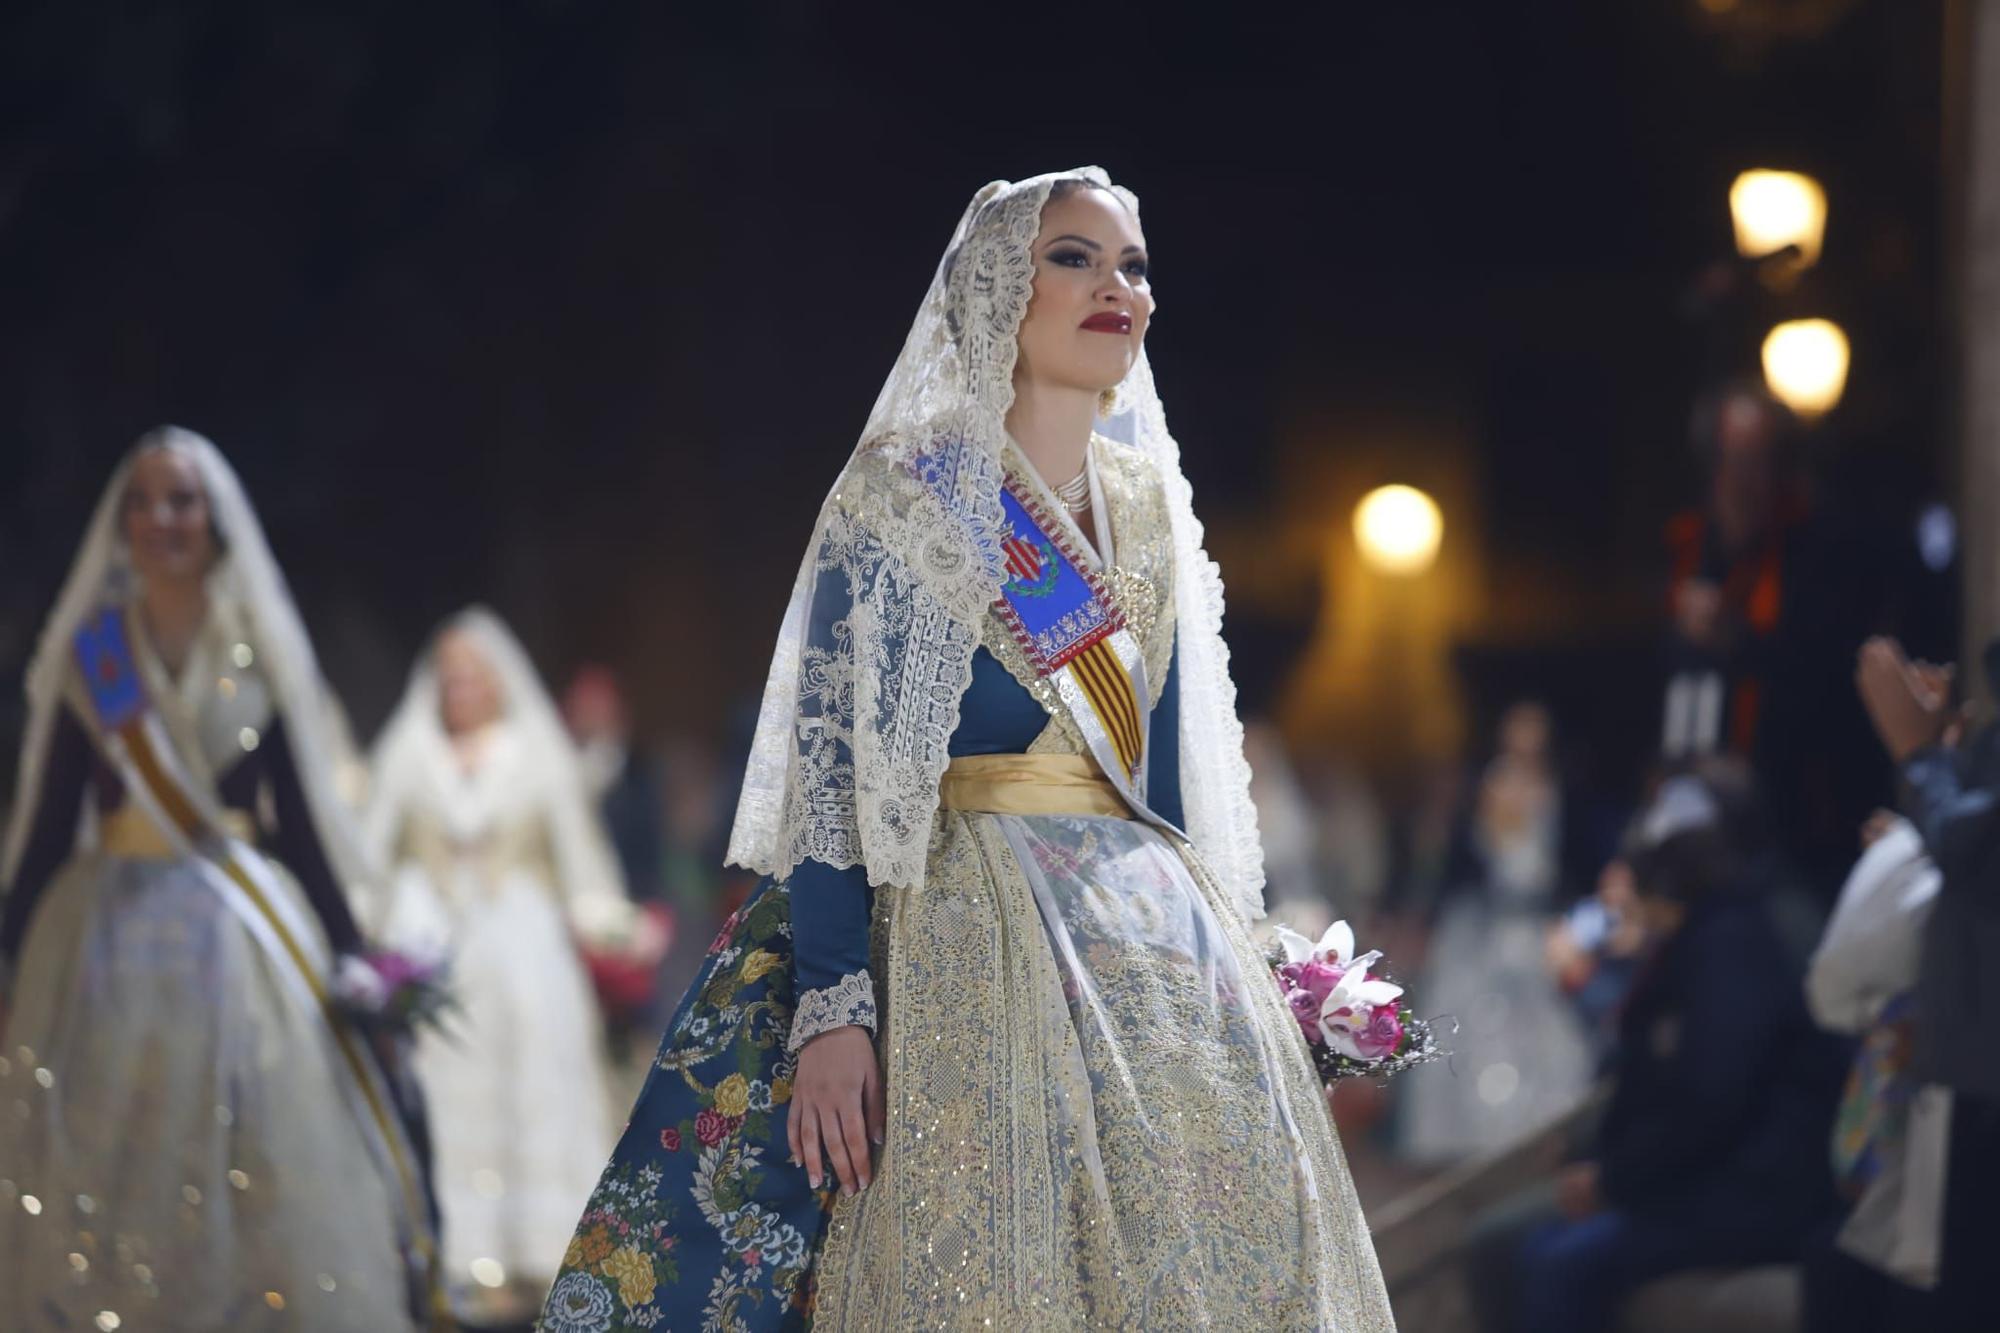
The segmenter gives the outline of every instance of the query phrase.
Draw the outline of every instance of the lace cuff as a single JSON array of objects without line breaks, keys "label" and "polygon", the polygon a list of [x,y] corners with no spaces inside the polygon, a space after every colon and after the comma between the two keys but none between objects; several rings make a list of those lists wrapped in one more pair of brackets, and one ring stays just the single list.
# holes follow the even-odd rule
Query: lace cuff
[{"label": "lace cuff", "polygon": [[872,1034],[877,1028],[877,1014],[872,979],[867,969],[845,975],[834,985],[804,992],[799,999],[786,1048],[789,1053],[796,1053],[805,1043],[822,1034],[840,1027],[854,1025],[866,1027]]}]

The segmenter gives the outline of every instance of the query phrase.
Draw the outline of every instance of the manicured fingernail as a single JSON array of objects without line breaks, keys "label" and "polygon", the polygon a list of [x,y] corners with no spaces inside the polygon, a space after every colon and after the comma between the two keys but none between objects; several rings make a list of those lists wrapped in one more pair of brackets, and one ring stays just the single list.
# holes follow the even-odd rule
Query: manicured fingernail
[{"label": "manicured fingernail", "polygon": [[885,1136],[878,1132],[873,1135],[873,1143],[878,1146],[885,1144]]},{"label": "manicured fingernail", "polygon": [[809,1183],[812,1189],[817,1190],[821,1188],[821,1178],[817,1175],[809,1175]]}]

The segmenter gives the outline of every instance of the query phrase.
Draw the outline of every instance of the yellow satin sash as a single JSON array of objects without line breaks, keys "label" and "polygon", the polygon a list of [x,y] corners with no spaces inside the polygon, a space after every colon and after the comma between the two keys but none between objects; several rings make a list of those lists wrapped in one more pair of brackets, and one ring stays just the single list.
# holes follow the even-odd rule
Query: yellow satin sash
[{"label": "yellow satin sash", "polygon": [[1132,810],[1093,760],[1085,756],[1004,754],[954,758],[940,779],[940,808],[962,811],[1020,815],[1062,815],[1132,819]]}]

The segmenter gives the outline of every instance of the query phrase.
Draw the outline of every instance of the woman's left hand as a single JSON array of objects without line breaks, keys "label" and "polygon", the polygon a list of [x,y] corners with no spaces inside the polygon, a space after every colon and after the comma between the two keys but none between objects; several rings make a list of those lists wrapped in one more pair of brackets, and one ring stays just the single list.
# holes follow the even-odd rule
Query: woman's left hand
[{"label": "woman's left hand", "polygon": [[800,1049],[787,1124],[788,1141],[795,1161],[805,1165],[812,1188],[821,1188],[825,1163],[830,1161],[844,1194],[853,1195],[872,1183],[872,1145],[883,1143],[886,1117],[882,1075],[871,1034],[862,1026],[843,1026],[814,1037]]}]

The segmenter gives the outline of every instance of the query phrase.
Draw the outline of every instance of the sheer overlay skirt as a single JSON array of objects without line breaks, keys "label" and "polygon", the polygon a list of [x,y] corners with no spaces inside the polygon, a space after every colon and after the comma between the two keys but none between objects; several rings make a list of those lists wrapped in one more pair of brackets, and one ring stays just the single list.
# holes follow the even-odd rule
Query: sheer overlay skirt
[{"label": "sheer overlay skirt", "polygon": [[826,1328],[1065,1327],[1384,1329],[1392,1324],[1373,1250],[1316,1079],[1289,1013],[1245,931],[1196,860],[1146,824],[1110,818],[949,813],[941,822],[924,891],[879,896],[875,940],[885,986],[889,1132],[875,1186],[837,1207],[820,1263],[817,1314]]},{"label": "sheer overlay skirt", "polygon": [[[75,860],[45,894],[26,938],[0,1065],[0,1326],[12,1330],[127,1328],[164,1329],[394,1330],[409,1327],[405,1270],[396,1248],[396,1194],[357,1125],[334,1062],[341,1059],[321,1017],[281,980],[257,943],[191,864],[100,855]],[[295,916],[311,917],[293,882],[279,872],[280,887],[298,897]]]}]

